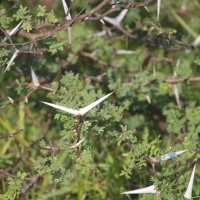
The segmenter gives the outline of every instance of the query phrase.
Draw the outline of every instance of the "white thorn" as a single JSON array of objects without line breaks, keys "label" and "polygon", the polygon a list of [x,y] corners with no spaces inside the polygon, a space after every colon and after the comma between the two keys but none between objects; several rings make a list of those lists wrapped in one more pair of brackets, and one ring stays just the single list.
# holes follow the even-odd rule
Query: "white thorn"
[{"label": "white thorn", "polygon": [[114,18],[106,17],[108,16],[103,17],[103,19],[114,26],[119,27],[122,21],[126,15],[128,11],[128,9],[123,9],[125,10],[122,10],[118,16]]},{"label": "white thorn", "polygon": [[123,9],[117,17],[116,18],[116,22],[117,20],[120,24],[126,15],[128,11],[128,9],[124,9],[124,11]]},{"label": "white thorn", "polygon": [[128,50],[116,50],[116,54],[121,55],[127,54],[126,55],[136,54],[136,51]]},{"label": "white thorn", "polygon": [[179,93],[178,89],[177,84],[173,84],[173,89],[176,100],[178,107],[181,108],[181,104],[180,100]]},{"label": "white thorn", "polygon": [[106,30],[102,30],[104,31],[98,32],[93,34],[87,35],[87,38],[98,37],[106,35]]},{"label": "white thorn", "polygon": [[161,0],[157,0],[157,20],[159,20],[160,10],[161,4]]},{"label": "white thorn", "polygon": [[192,197],[192,189],[194,180],[194,176],[196,167],[196,165],[195,165],[192,172],[188,186],[186,191],[183,196],[188,199],[191,199]]},{"label": "white thorn", "polygon": [[105,24],[105,23],[103,19],[100,19],[100,21],[104,26]]},{"label": "white thorn", "polygon": [[77,115],[81,115],[82,116],[92,109],[93,108],[99,104],[111,95],[113,92],[109,94],[108,94],[87,106],[83,108],[77,110],[69,108],[62,106],[61,106],[54,104],[46,102],[40,101],[43,103],[55,108],[66,112],[77,116]]},{"label": "white thorn", "polygon": [[12,98],[8,96],[8,98],[13,105],[14,101]]},{"label": "white thorn", "polygon": [[17,50],[16,48],[15,51],[8,64],[6,68],[4,74],[5,72],[10,70],[10,66],[13,61],[14,61],[17,56],[19,52],[18,48]]},{"label": "white thorn", "polygon": [[69,9],[65,1],[66,0],[62,0],[62,2],[65,14],[67,14],[66,18],[67,20],[71,20],[71,15],[69,11]]},{"label": "white thorn", "polygon": [[28,103],[28,99],[29,98],[25,97],[25,103]]},{"label": "white thorn", "polygon": [[80,114],[79,110],[72,109],[62,106],[61,106],[54,104],[46,102],[40,101],[43,103],[55,108],[63,111],[74,115],[80,115]]},{"label": "white thorn", "polygon": [[148,193],[155,194],[159,194],[159,191],[157,191],[154,185],[151,186],[139,189],[134,190],[121,193],[122,194],[143,194]]},{"label": "white thorn", "polygon": [[193,44],[195,46],[199,45],[200,41],[200,35],[198,36],[197,37],[194,41]]},{"label": "white thorn", "polygon": [[[180,63],[180,59],[178,58],[176,63],[176,67],[179,67]],[[176,74],[176,76],[177,76],[177,75]]]},{"label": "white thorn", "polygon": [[182,151],[173,152],[162,156],[160,158],[163,162],[163,160],[167,160],[177,156],[187,151],[188,149],[184,150],[180,150]]},{"label": "white thorn", "polygon": [[40,86],[39,80],[38,80],[37,76],[31,66],[31,70],[32,82],[35,87],[36,87]]},{"label": "white thorn", "polygon": [[[65,1],[66,0],[62,0],[62,2],[65,14],[67,15],[66,18],[67,20],[71,20],[72,18],[71,17],[71,13],[70,15],[69,9]],[[71,46],[72,42],[72,29],[70,26],[68,29],[68,37],[69,43]]]},{"label": "white thorn", "polygon": [[147,6],[144,6],[144,7],[147,11],[148,13],[149,11],[149,10]]},{"label": "white thorn", "polygon": [[154,63],[153,68],[153,76],[156,77],[156,67]]},{"label": "white thorn", "polygon": [[151,99],[149,95],[145,94],[145,97],[148,103],[151,104]]},{"label": "white thorn", "polygon": [[68,37],[69,43],[71,46],[72,42],[72,27],[69,27],[68,30]]},{"label": "white thorn", "polygon": [[22,20],[13,30],[9,32],[9,36],[12,36],[18,29],[22,24],[24,20]]},{"label": "white thorn", "polygon": [[76,148],[77,147],[83,142],[84,138],[82,138],[79,142],[70,147],[71,148]]},{"label": "white thorn", "polygon": [[85,114],[93,108],[99,104],[111,95],[111,94],[114,92],[110,93],[107,95],[106,95],[103,97],[94,102],[89,105],[85,107],[80,109],[80,114],[83,115]]},{"label": "white thorn", "polygon": [[[181,108],[181,105],[179,93],[178,89],[177,84],[173,84],[173,89],[175,96],[176,101],[179,108]],[[179,67],[180,63],[180,59],[178,59],[176,65],[176,67]],[[174,71],[173,76],[175,79],[177,76],[177,75],[176,71]]]}]

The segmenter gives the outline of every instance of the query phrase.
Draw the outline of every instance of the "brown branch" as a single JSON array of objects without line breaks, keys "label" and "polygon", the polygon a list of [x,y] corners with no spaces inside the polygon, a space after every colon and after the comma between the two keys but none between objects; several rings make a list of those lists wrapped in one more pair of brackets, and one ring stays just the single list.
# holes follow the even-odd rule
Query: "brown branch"
[{"label": "brown branch", "polygon": [[[79,114],[76,118],[75,125],[75,129],[77,136],[77,144],[79,142],[81,137],[80,133],[82,122],[83,124],[82,116],[80,115]],[[80,158],[80,151],[79,147],[76,148],[77,152],[76,150],[77,158]]]},{"label": "brown branch", "polygon": [[181,82],[196,82],[200,81],[200,77],[193,77],[186,79],[178,78],[168,79],[163,81],[164,83],[168,83],[173,84]]},{"label": "brown branch", "polygon": [[88,59],[92,59],[90,60],[98,62],[100,65],[104,66],[108,66],[109,64],[106,62],[97,58],[93,53],[83,52],[85,51],[80,51],[80,55]]},{"label": "brown branch", "polygon": [[[58,32],[62,30],[71,26],[72,26],[72,24],[81,22],[86,21],[91,21],[90,17],[96,13],[101,10],[107,5],[110,3],[110,0],[105,0],[102,2],[90,11],[87,13],[80,15],[80,13],[73,19],[71,20],[62,22],[58,24],[57,25],[55,29],[46,31],[39,33],[29,33],[22,29],[18,31],[17,35],[28,39],[32,41],[35,41],[42,38],[46,38],[50,37],[54,35]],[[128,4],[125,8],[143,7],[148,5],[149,4],[155,0],[148,0],[148,1],[141,3],[136,3]],[[119,10],[115,8],[114,8],[109,11],[108,11],[103,15],[99,17],[93,18],[93,20],[99,20],[102,16],[106,16],[104,15]],[[39,26],[38,24],[39,29],[40,28],[43,28],[50,25],[50,23],[44,22],[47,23]]]},{"label": "brown branch", "polygon": [[[182,82],[196,82],[200,81],[200,77],[191,77],[187,79],[178,78],[174,78],[168,79],[162,81],[163,83],[174,84]],[[133,86],[134,84],[134,82],[125,82],[127,83],[123,83],[122,86]],[[147,86],[149,84],[155,83],[157,81],[156,79],[154,80],[149,83],[144,86]]]},{"label": "brown branch", "polygon": [[19,2],[19,0],[15,0],[17,1],[12,1],[14,2],[13,6],[12,6],[7,10],[4,12],[0,14],[0,16],[7,14],[14,8],[16,7]]},{"label": "brown branch", "polygon": [[54,35],[58,32],[64,29],[69,27],[70,26],[72,22],[70,21],[68,22],[62,23],[58,25],[55,29],[51,30],[38,33],[29,33],[27,32],[23,29],[22,29],[19,31],[18,31],[17,35],[24,38],[31,40],[33,42],[39,39],[44,38],[48,38]]},{"label": "brown branch", "polygon": [[50,27],[55,27],[56,25],[47,21],[44,22],[44,23],[37,25],[32,28],[35,30],[39,30],[43,28]]},{"label": "brown branch", "polygon": [[0,140],[2,139],[6,139],[10,137],[12,137],[17,134],[23,131],[25,129],[21,129],[17,131],[15,131],[15,132],[10,134],[6,136],[2,136],[1,135]]},{"label": "brown branch", "polygon": [[7,177],[11,177],[15,179],[22,179],[20,177],[13,175],[2,169],[0,169],[0,179],[7,178]]},{"label": "brown branch", "polygon": [[34,185],[40,177],[40,176],[41,175],[38,174],[34,175],[32,178],[31,176],[31,181],[26,185],[27,186],[23,188],[20,193],[20,196],[24,194],[34,186]]},{"label": "brown branch", "polygon": [[96,76],[89,76],[85,74],[84,75],[85,80],[87,84],[91,84],[93,82],[103,83],[104,82],[104,78],[106,75],[106,73],[104,72]]},{"label": "brown branch", "polygon": [[153,55],[150,59],[151,61],[155,63],[160,62],[167,62],[171,63],[172,61],[172,59],[171,58],[167,58],[153,57]]},{"label": "brown branch", "polygon": [[[38,174],[38,173],[33,176],[29,178],[26,178],[26,180],[30,180],[30,182],[21,190],[20,195],[21,196],[25,194],[26,192],[32,188],[41,176],[41,175]],[[45,138],[48,132],[48,128],[50,124],[50,117],[45,124],[44,129],[44,134],[39,138],[34,141],[25,149],[23,154],[26,154],[30,149],[32,147],[38,144],[39,141]],[[16,167],[16,163],[17,165],[21,159],[22,161],[22,157],[21,155],[15,164]],[[55,149],[52,150],[55,152]],[[13,169],[14,165],[12,168],[9,169]],[[56,150],[56,152],[55,155],[57,152]],[[8,169],[7,171],[9,171]]]},{"label": "brown branch", "polygon": [[125,9],[140,7],[144,7],[153,2],[155,2],[155,0],[148,0],[144,2],[138,2],[130,3],[124,7],[127,8]]},{"label": "brown branch", "polygon": [[36,88],[33,84],[23,83],[25,84],[21,84],[19,85],[24,85],[29,87],[30,89],[31,87],[31,91],[29,92],[24,96],[19,98],[13,99],[13,101],[11,102],[5,103],[7,104],[0,105],[0,110],[7,107],[8,106],[17,102],[23,101],[27,102],[28,98],[32,95],[32,93],[39,89],[41,89],[55,93],[62,93],[62,91],[54,89],[41,85],[37,87]]},{"label": "brown branch", "polygon": [[[29,33],[22,29],[17,32],[17,35],[30,40],[33,41],[38,40],[36,39],[46,38],[50,37],[54,35],[58,32],[62,30],[71,26],[72,26],[72,24],[84,21],[84,19],[89,17],[103,8],[111,1],[109,0],[104,0],[103,2],[98,5],[90,11],[88,13],[80,15],[80,14],[83,10],[82,8],[82,10],[74,19],[67,21],[62,22],[58,24],[57,25],[55,29],[42,32],[38,33]],[[43,28],[45,27],[45,23],[44,25],[39,25]],[[49,24],[46,24],[46,26],[49,26]]]},{"label": "brown branch", "polygon": [[110,0],[104,0],[103,2],[98,5],[90,11],[87,13],[83,14],[79,16],[75,19],[75,22],[81,22],[88,18],[89,17],[96,13],[100,10],[104,8],[104,7],[110,3]]},{"label": "brown branch", "polygon": [[82,116],[80,115],[78,115],[76,119],[75,126],[75,130],[77,134],[77,142],[81,141],[80,140],[80,131],[83,120],[82,122]]},{"label": "brown branch", "polygon": [[[100,16],[92,18],[90,17],[107,6],[110,2],[110,0],[105,0],[102,2],[90,11],[88,13],[82,14],[81,14],[85,8],[85,7],[80,11],[74,19],[62,22],[57,24],[53,24],[49,22],[45,21],[43,24],[37,25],[34,28],[34,30],[39,30],[43,28],[51,26],[55,26],[56,27],[52,30],[46,30],[42,32],[36,33],[29,33],[24,30],[25,29],[21,29],[15,34],[17,35],[24,38],[29,39],[31,42],[28,43],[32,43],[42,39],[48,38],[54,35],[58,32],[64,29],[68,28],[73,25],[73,24],[78,23],[85,21],[91,21],[95,20],[96,21],[100,19],[101,19],[101,17],[116,11],[120,9],[118,8],[112,8]],[[146,6],[155,0],[148,0],[148,1],[141,3],[130,3],[124,8],[129,8],[142,7]],[[121,31],[126,33],[128,36],[133,37],[132,35],[124,30],[121,30]],[[2,44],[0,46],[4,46],[8,44]],[[22,45],[20,44],[15,44],[18,45]]]}]

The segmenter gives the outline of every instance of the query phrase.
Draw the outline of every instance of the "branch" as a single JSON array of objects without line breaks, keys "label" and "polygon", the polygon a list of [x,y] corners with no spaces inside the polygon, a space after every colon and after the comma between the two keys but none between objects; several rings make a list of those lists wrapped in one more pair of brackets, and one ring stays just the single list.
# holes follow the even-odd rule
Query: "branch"
[{"label": "branch", "polygon": [[138,2],[130,3],[126,6],[125,7],[126,9],[140,7],[144,7],[153,2],[155,2],[155,0],[148,0],[144,2]]},{"label": "branch", "polygon": [[85,51],[80,51],[80,55],[84,57],[93,60],[91,61],[95,61],[99,63],[100,65],[105,66],[109,66],[109,63],[106,63],[105,61],[98,59],[93,53],[83,52]]},{"label": "branch", "polygon": [[26,185],[27,186],[23,188],[20,193],[20,196],[24,194],[34,186],[34,185],[40,177],[40,176],[41,175],[38,174],[34,175],[32,178],[31,176],[31,181]]},{"label": "branch", "polygon": [[84,21],[85,18],[87,18],[96,13],[100,10],[104,8],[104,7],[110,3],[110,0],[104,0],[103,2],[98,5],[90,11],[88,13],[84,14],[81,15],[76,18],[75,22],[80,22]]},{"label": "branch", "polygon": [[1,135],[0,140],[2,139],[6,139],[10,137],[12,137],[17,134],[23,131],[25,129],[21,129],[17,131],[15,131],[15,132],[10,134],[6,136],[2,136]]},{"label": "branch", "polygon": [[[29,33],[22,29],[17,32],[17,35],[30,40],[33,42],[39,39],[44,38],[48,38],[54,35],[58,32],[66,28],[68,28],[73,25],[71,24],[78,23],[84,21],[84,19],[89,17],[103,8],[108,4],[109,4],[110,0],[104,0],[103,2],[98,5],[90,11],[88,13],[80,15],[80,14],[84,9],[81,10],[81,11],[74,19],[62,22],[56,25],[55,29],[42,32],[38,33]],[[42,27],[43,28],[52,24],[46,22],[42,25],[38,25],[39,29]]]},{"label": "branch", "polygon": [[[174,84],[182,82],[196,82],[200,81],[200,77],[191,77],[187,79],[178,78],[174,78],[168,79],[161,81],[164,83]],[[123,83],[122,86],[132,86],[135,84],[132,82],[125,82],[127,83]],[[150,82],[146,85],[144,86],[147,86],[149,84],[155,83],[157,80],[156,79]]]},{"label": "branch", "polygon": [[0,177],[1,179],[9,177],[11,177],[15,179],[22,179],[20,177],[13,175],[2,169],[0,169]]},{"label": "branch", "polygon": [[56,25],[47,21],[46,21],[42,24],[40,24],[33,27],[34,30],[39,30],[46,27],[55,27]]},{"label": "branch", "polygon": [[200,81],[200,77],[193,77],[186,79],[178,78],[172,79],[168,79],[163,81],[164,83],[168,83],[173,84],[181,82],[196,82]]},{"label": "branch", "polygon": [[[36,33],[29,33],[24,30],[25,29],[20,29],[15,35],[28,39],[32,42],[31,43],[35,42],[42,39],[48,38],[54,35],[58,32],[67,28],[68,28],[74,24],[86,21],[96,21],[101,19],[101,17],[116,11],[121,10],[118,8],[112,8],[103,14],[98,17],[91,18],[92,14],[93,15],[104,8],[108,5],[110,5],[110,0],[105,0],[102,2],[90,11],[88,13],[82,14],[81,14],[85,8],[85,7],[78,13],[74,19],[65,21],[62,22],[57,24],[53,24],[49,22],[45,21],[43,24],[37,25],[34,28],[34,30],[39,30],[46,27],[54,26],[56,27],[52,30],[46,30],[42,32]],[[124,7],[127,9],[139,7],[143,7],[148,5],[149,4],[155,0],[147,0],[146,2],[132,3],[130,3]],[[0,46],[5,46],[5,44],[1,45]],[[129,33],[125,33],[128,34],[129,36]]]}]

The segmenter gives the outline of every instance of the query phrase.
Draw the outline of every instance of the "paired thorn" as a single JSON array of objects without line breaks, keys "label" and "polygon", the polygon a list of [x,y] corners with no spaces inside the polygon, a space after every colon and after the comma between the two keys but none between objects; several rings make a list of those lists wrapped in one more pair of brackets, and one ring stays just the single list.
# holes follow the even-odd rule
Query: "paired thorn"
[{"label": "paired thorn", "polygon": [[120,27],[121,25],[122,20],[123,20],[126,15],[128,11],[128,9],[123,9],[125,10],[122,10],[118,16],[114,18],[106,17],[108,16],[103,17],[103,21],[104,20],[109,23],[116,27]]},{"label": "paired thorn", "polygon": [[46,102],[40,101],[43,103],[50,106],[63,111],[74,115],[77,116],[82,116],[92,109],[93,108],[99,104],[111,95],[114,92],[110,93],[107,95],[106,95],[98,100],[83,108],[77,110],[73,109],[58,105]]},{"label": "paired thorn", "polygon": [[32,82],[35,87],[41,86],[40,85],[40,83],[37,76],[34,71],[32,67],[31,68],[31,72]]},{"label": "paired thorn", "polygon": [[[65,1],[66,0],[62,0],[62,2],[64,10],[66,16],[66,20],[72,20],[70,12],[68,7]],[[70,26],[68,29],[68,38],[70,46],[71,46],[72,42],[72,29]],[[72,0],[71,2],[73,2]]]},{"label": "paired thorn", "polygon": [[191,199],[192,197],[192,190],[194,179],[194,177],[196,166],[195,164],[190,178],[190,179],[187,189],[183,196],[187,199]]},{"label": "paired thorn", "polygon": [[17,56],[19,52],[18,48],[17,50],[16,48],[15,51],[8,64],[4,72],[5,74],[5,72],[10,70],[10,66],[13,61],[14,61]]},{"label": "paired thorn", "polygon": [[151,186],[139,189],[129,191],[121,193],[122,194],[159,194],[160,192],[156,190],[155,186],[153,185]]},{"label": "paired thorn", "polygon": [[170,159],[179,155],[189,150],[187,148],[186,150],[182,150],[180,151],[174,152],[167,154],[164,155],[160,157],[160,159],[161,161]]},{"label": "paired thorn", "polygon": [[159,19],[160,14],[161,0],[157,0],[157,22]]}]

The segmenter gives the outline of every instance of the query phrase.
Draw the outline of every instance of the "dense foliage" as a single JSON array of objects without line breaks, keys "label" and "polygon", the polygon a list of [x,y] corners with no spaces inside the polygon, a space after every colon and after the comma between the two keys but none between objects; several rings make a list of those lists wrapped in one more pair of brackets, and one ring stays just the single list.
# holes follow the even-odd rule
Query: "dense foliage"
[{"label": "dense foliage", "polygon": [[[200,199],[199,141],[200,125],[200,100],[199,96],[200,86],[200,57],[199,53],[200,33],[199,13],[200,5],[199,0],[189,1],[162,1],[159,9],[159,1],[150,0],[142,1],[118,1],[114,0],[94,1],[65,1],[70,9],[64,11],[64,1],[60,0],[46,1],[35,0],[25,1],[3,1],[0,5],[0,68],[1,72],[0,79],[0,199],[35,199],[39,200],[46,199],[146,199],[150,200],[157,199],[182,199],[188,185],[194,164],[196,163],[196,168],[192,194],[193,199]],[[101,103],[82,116],[76,116],[45,105],[41,101],[49,102],[79,110],[111,92],[114,92]],[[154,194],[126,195],[121,192],[152,186],[158,191]],[[162,160],[162,155],[187,149],[187,151],[168,160]]]}]

